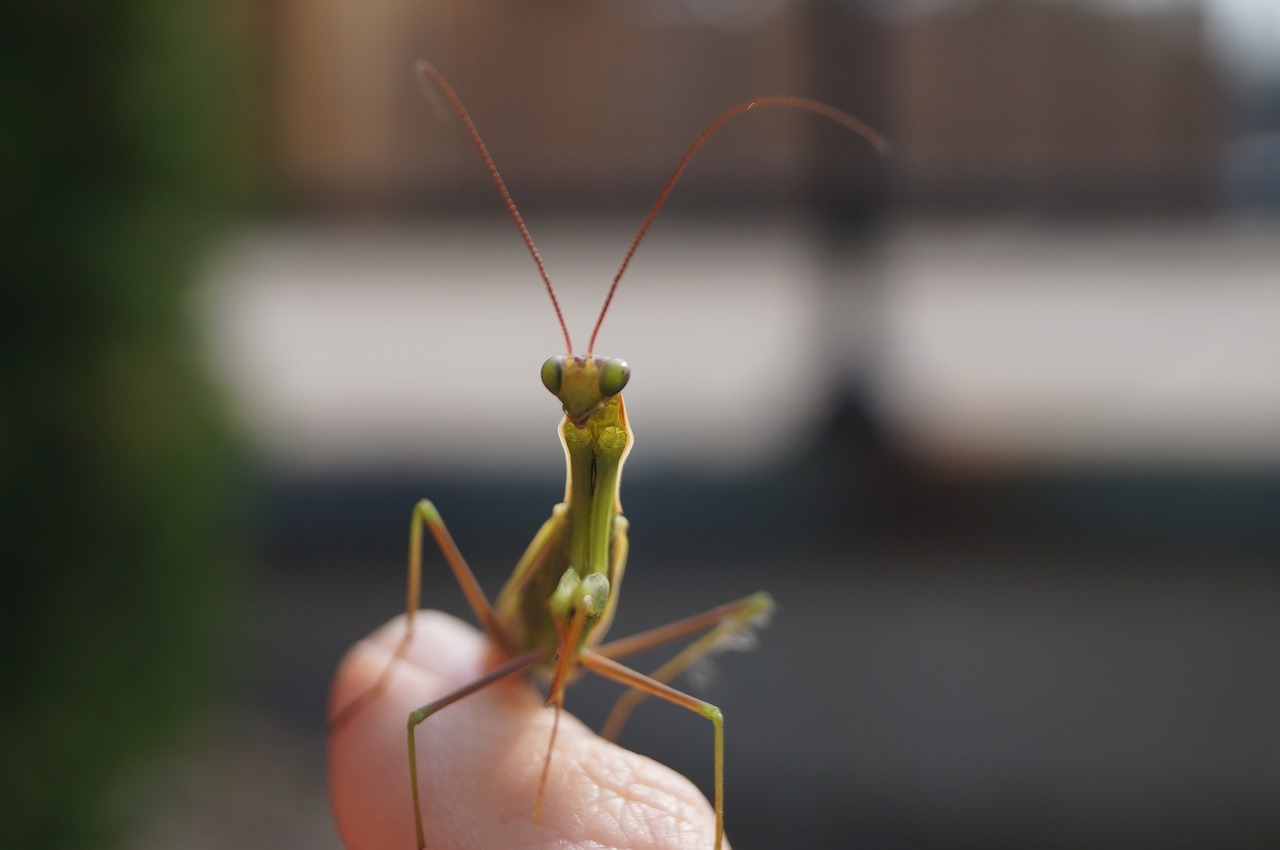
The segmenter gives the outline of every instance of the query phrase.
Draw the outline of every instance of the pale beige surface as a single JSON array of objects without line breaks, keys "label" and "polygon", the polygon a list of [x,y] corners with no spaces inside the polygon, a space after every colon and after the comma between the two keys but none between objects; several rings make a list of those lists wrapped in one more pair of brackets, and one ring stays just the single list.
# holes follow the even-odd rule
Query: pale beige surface
[{"label": "pale beige surface", "polygon": [[[418,728],[419,768],[428,844],[434,850],[509,848],[628,848],[632,850],[711,849],[714,837],[712,807],[688,780],[652,760],[603,741],[567,712],[562,718],[548,783],[541,827],[532,826],[536,788],[554,716],[523,678],[488,688],[430,717]],[[477,631],[440,612],[420,612],[414,641],[381,699],[357,715],[331,736],[329,776],[334,817],[347,850],[412,850],[415,842],[406,750],[406,719],[412,709],[471,681],[486,669],[487,643]],[[355,646],[341,663],[331,695],[331,711],[361,693],[381,674],[405,625],[398,617]]]},{"label": "pale beige surface", "polygon": [[[804,221],[664,219],[638,252],[602,330],[598,352],[627,359],[634,373],[625,394],[640,448],[630,462],[714,473],[776,464],[817,433],[840,392],[857,388],[901,446],[937,462],[1033,468],[1110,464],[1212,469],[1276,469],[1280,461],[1280,302],[1280,241],[1266,220],[1060,226],[1017,220],[893,224],[864,256],[824,256]],[[212,269],[202,308],[212,355],[250,438],[276,468],[307,471],[375,470],[473,475],[479,470],[557,475],[563,466],[553,433],[561,412],[536,377],[542,360],[564,348],[545,292],[511,222],[498,219],[483,224],[427,222],[382,229],[267,229],[230,244]],[[576,345],[582,346],[635,223],[627,217],[530,222],[559,292]]]}]

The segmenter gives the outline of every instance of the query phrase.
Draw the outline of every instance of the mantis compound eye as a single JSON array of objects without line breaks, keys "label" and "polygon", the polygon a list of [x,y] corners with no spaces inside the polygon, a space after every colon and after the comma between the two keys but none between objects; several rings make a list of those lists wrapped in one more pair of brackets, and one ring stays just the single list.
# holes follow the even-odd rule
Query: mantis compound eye
[{"label": "mantis compound eye", "polygon": [[546,360],[541,368],[541,379],[545,387],[553,394],[558,395],[562,386],[565,357],[561,355],[552,357]]},{"label": "mantis compound eye", "polygon": [[607,361],[601,369],[599,380],[599,387],[601,394],[607,397],[615,395],[623,389],[629,381],[630,371],[628,364],[623,360],[614,358]]}]

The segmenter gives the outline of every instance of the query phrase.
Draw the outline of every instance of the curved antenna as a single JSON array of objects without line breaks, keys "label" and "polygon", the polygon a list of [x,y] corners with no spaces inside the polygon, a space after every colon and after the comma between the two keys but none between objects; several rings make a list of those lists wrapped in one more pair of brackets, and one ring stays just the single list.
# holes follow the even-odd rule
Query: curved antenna
[{"label": "curved antenna", "polygon": [[418,60],[414,65],[415,74],[423,93],[424,98],[430,101],[434,99],[429,83],[434,83],[444,95],[460,119],[470,138],[483,160],[521,234],[542,278],[559,322],[566,344],[568,355],[572,357],[573,351],[569,333],[557,298],[544,265],[531,236],[497,168],[472,120],[457,95],[440,72],[427,60]]},{"label": "curved antenna", "polygon": [[698,149],[727,122],[743,113],[757,108],[782,107],[802,109],[826,118],[844,126],[870,142],[882,155],[888,151],[889,145],[884,137],[863,122],[844,112],[819,101],[800,97],[780,95],[755,98],[738,104],[725,111],[704,130],[687,149],[663,188],[629,247],[613,280],[587,346],[587,357],[591,356],[597,336],[620,281],[641,241],[681,175]]}]

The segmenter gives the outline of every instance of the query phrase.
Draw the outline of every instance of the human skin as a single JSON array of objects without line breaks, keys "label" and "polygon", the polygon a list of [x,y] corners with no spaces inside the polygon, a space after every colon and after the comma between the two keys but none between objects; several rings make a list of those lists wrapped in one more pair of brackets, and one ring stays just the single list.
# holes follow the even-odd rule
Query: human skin
[{"label": "human skin", "polygon": [[[526,850],[586,848],[593,850],[712,850],[715,818],[707,800],[687,779],[659,763],[601,739],[567,712],[562,715],[545,791],[540,826],[533,825],[537,789],[551,733],[553,712],[523,676],[512,676],[442,710],[417,726],[418,768],[426,844],[432,850]],[[329,742],[331,802],[340,835],[349,850],[414,850],[416,844],[407,757],[406,721],[411,711],[472,681],[500,662],[482,633],[443,612],[425,611],[417,613],[415,636],[381,696],[331,731]],[[398,617],[352,647],[338,669],[330,696],[330,716],[370,687],[384,671],[404,630],[404,617]]]}]

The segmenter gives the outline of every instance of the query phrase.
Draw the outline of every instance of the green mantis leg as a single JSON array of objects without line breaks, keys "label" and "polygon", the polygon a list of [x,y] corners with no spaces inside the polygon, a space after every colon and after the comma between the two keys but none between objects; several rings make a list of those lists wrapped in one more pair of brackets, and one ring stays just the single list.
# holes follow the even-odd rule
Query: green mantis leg
[{"label": "green mantis leg", "polygon": [[[768,593],[757,593],[742,599],[673,623],[601,646],[597,651],[601,655],[615,660],[678,640],[706,629],[711,629],[652,673],[649,678],[660,683],[668,682],[713,651],[725,640],[739,634],[768,616],[775,606]],[[602,728],[601,737],[614,741],[632,712],[650,693],[645,689],[631,689],[618,700]]]},{"label": "green mantis leg", "polygon": [[715,835],[714,850],[721,850],[724,829],[723,824],[723,797],[724,750],[723,715],[718,707],[690,696],[650,677],[646,676],[594,651],[584,650],[580,657],[580,664],[596,673],[633,689],[643,691],[650,695],[656,696],[700,714],[710,720],[714,727],[714,791]]},{"label": "green mantis leg", "polygon": [[497,622],[494,612],[473,573],[454,541],[433,503],[423,498],[415,507],[411,522],[408,583],[406,608],[408,627],[408,637],[412,635],[415,614],[421,606],[420,601],[422,531],[424,526],[430,530],[475,615],[491,640],[509,652],[506,637]]},{"label": "green mantis leg", "polygon": [[506,638],[497,624],[496,617],[472,571],[457,546],[434,505],[430,500],[423,499],[414,508],[411,519],[407,583],[406,628],[387,665],[373,685],[350,701],[330,719],[329,728],[336,728],[380,697],[413,637],[416,613],[421,606],[421,570],[424,526],[430,530],[448,564],[478,620],[493,641],[509,652]]},{"label": "green mantis leg", "polygon": [[415,823],[417,846],[420,850],[425,847],[425,841],[420,798],[417,766],[416,727],[436,712],[501,680],[535,666],[546,658],[547,650],[537,649],[518,655],[479,678],[439,699],[418,708],[409,714],[407,724],[408,757]]}]

